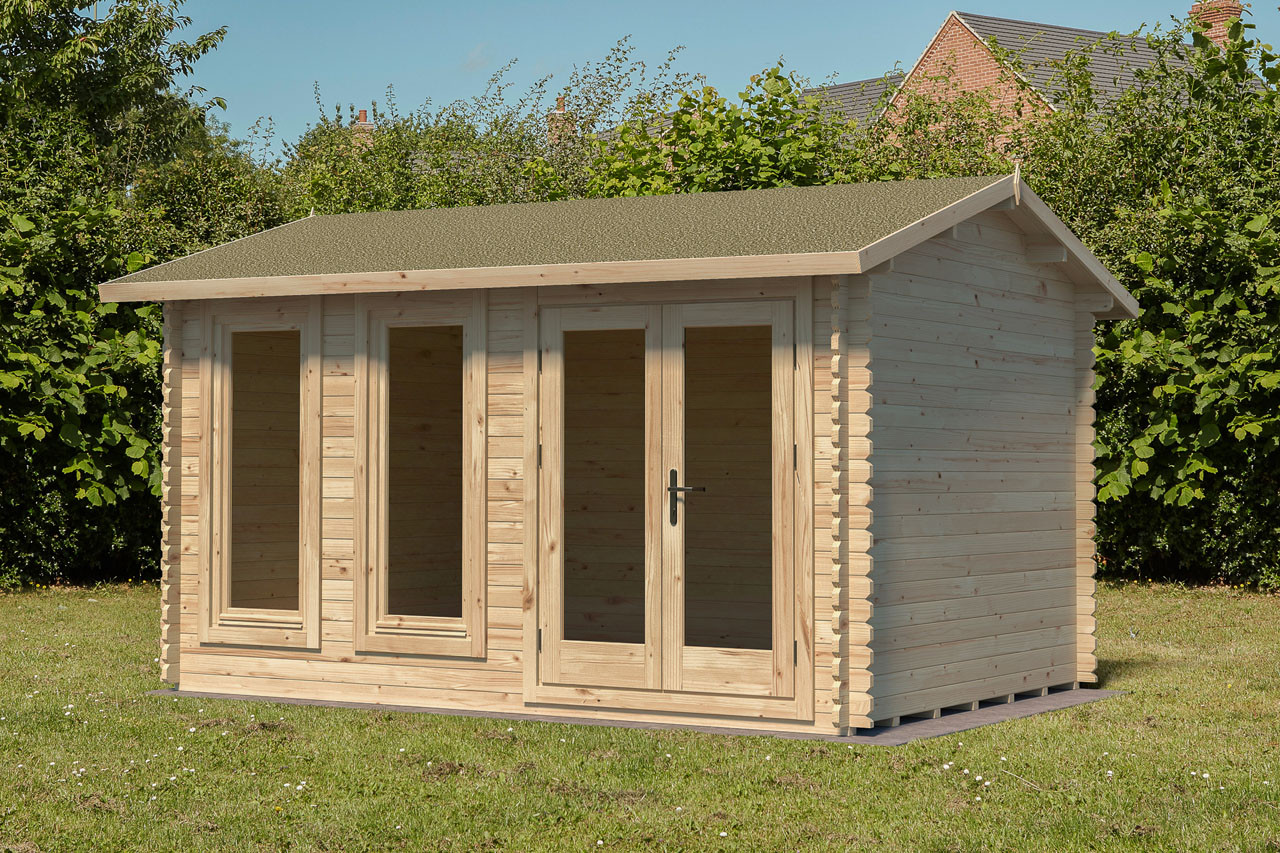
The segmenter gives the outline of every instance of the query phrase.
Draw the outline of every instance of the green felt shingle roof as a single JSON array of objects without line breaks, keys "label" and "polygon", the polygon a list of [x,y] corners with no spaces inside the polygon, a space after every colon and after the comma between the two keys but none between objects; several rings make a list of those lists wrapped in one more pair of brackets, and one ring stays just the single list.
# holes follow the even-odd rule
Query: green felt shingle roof
[{"label": "green felt shingle roof", "polygon": [[458,208],[314,216],[131,274],[116,281],[134,283],[246,278],[251,277],[459,269],[535,265],[857,251],[1004,178],[978,177],[626,198],[595,199]]}]

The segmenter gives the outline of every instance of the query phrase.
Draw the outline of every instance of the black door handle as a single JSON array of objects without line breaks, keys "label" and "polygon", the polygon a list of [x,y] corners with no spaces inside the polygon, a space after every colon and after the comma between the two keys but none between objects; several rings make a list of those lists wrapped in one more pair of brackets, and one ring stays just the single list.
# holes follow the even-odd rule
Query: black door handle
[{"label": "black door handle", "polygon": [[675,527],[678,523],[678,494],[689,492],[705,492],[707,487],[698,487],[680,486],[677,469],[671,469],[669,473],[669,484],[668,488],[670,513],[670,524]]}]

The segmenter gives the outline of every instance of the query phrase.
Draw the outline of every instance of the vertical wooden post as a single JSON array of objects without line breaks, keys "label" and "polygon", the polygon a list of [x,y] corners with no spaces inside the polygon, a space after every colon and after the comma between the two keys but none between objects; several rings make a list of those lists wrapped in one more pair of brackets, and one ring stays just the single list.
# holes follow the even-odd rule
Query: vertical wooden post
[{"label": "vertical wooden post", "polygon": [[833,638],[833,725],[843,732],[852,727],[871,727],[871,626],[870,485],[871,467],[869,449],[870,420],[869,323],[869,295],[866,291],[866,280],[840,276],[832,289],[832,457],[833,479],[832,534]]},{"label": "vertical wooden post", "polygon": [[847,402],[848,396],[846,369],[848,278],[839,276],[831,290],[831,344],[832,492],[832,536],[831,575],[833,608],[832,725],[843,733],[848,729],[848,627],[847,616],[848,600],[847,581],[848,559],[848,418]]},{"label": "vertical wooden post", "polygon": [[1080,302],[1077,306],[1075,329],[1076,365],[1075,379],[1076,389],[1075,434],[1076,458],[1076,565],[1077,630],[1076,634],[1077,681],[1091,683],[1097,681],[1097,669],[1095,629],[1095,580],[1096,564],[1094,482],[1095,394],[1094,315],[1088,306]]},{"label": "vertical wooden post", "polygon": [[845,503],[848,520],[846,590],[847,606],[848,680],[848,711],[850,727],[873,727],[872,620],[873,611],[872,506],[872,386],[871,345],[872,279],[867,276],[846,277],[847,301],[847,335],[844,349],[848,443],[847,450],[848,491]]},{"label": "vertical wooden post", "polygon": [[181,588],[181,525],[182,376],[182,320],[181,302],[168,302],[163,305],[162,339],[161,516],[161,549],[160,558],[161,580],[161,629],[160,666],[162,680],[177,685],[180,674]]},{"label": "vertical wooden post", "polygon": [[540,469],[540,374],[539,288],[524,289],[521,296],[522,382],[522,422],[523,458],[522,507],[523,515],[522,588],[521,593],[523,666],[522,693],[525,703],[535,702],[540,666],[539,620],[542,616],[538,609],[540,544],[540,526],[539,501],[543,480]]}]

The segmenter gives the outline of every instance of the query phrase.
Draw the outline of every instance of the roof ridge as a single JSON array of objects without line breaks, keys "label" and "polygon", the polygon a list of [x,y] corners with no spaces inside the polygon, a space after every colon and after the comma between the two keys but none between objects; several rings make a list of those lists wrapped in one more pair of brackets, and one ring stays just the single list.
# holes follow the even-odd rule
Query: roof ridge
[{"label": "roof ridge", "polygon": [[874,83],[899,81],[906,76],[905,72],[897,71],[891,71],[876,77],[809,87],[802,91],[810,91],[825,90],[858,85],[865,85]]},{"label": "roof ridge", "polygon": [[[447,207],[436,206],[321,214],[305,217],[193,253],[183,257],[190,258],[208,251],[310,219],[322,220],[338,218],[381,217],[397,214],[419,214],[436,211],[443,212],[474,211],[548,205],[570,205],[587,203],[608,204],[631,204],[678,196],[718,196],[767,193],[776,194],[803,192],[840,192],[839,188],[853,186],[879,186],[889,183],[940,183],[986,180],[994,182],[1007,178],[1009,174],[952,175],[928,178],[906,178],[900,181],[886,181],[870,180],[835,183],[726,189],[664,194],[651,194],[632,196],[593,196],[544,200],[511,201],[487,204],[470,204]],[[146,269],[154,269],[174,262],[168,261]]]},{"label": "roof ridge", "polygon": [[953,13],[962,18],[1016,24],[1021,24],[1061,31],[1068,31],[1085,35],[1105,37],[1116,30],[1108,31],[1094,30],[1019,19],[1015,19],[957,11]]}]

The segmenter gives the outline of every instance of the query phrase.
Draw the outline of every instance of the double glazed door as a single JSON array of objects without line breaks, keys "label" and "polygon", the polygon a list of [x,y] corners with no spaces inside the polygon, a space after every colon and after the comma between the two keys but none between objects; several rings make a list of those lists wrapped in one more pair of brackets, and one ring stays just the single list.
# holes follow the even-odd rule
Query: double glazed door
[{"label": "double glazed door", "polygon": [[795,696],[797,659],[795,339],[794,305],[791,300],[654,306],[548,307],[541,309],[539,683],[575,687],[785,698]]}]

